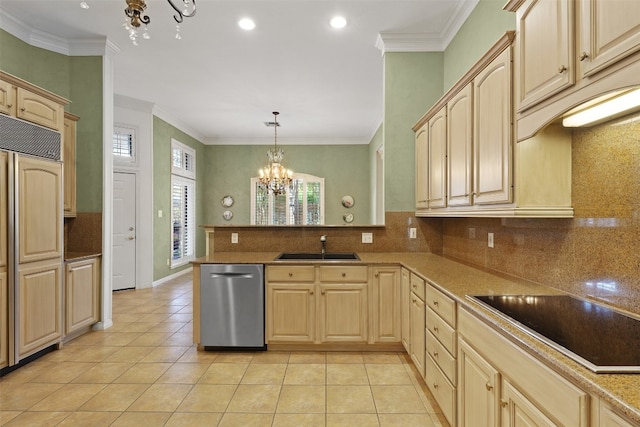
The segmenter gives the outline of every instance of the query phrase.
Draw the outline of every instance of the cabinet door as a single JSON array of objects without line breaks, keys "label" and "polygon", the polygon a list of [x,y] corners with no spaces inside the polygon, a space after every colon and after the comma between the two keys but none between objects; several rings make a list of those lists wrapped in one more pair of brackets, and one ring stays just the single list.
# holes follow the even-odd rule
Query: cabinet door
[{"label": "cabinet door", "polygon": [[402,268],[401,273],[401,301],[402,311],[402,343],[405,350],[410,355],[410,322],[411,314],[410,310],[411,304],[411,289],[410,274],[409,270]]},{"label": "cabinet door", "polygon": [[415,188],[416,210],[426,210],[429,206],[428,202],[429,196],[428,189],[429,179],[428,175],[429,171],[428,166],[428,122],[416,132],[415,161],[416,177]]},{"label": "cabinet door", "polygon": [[429,196],[428,200],[429,208],[439,208],[446,207],[446,147],[447,143],[446,124],[446,108],[444,107],[430,119],[428,123],[429,130],[428,143],[428,192]]},{"label": "cabinet door", "polygon": [[20,118],[50,128],[60,131],[63,131],[64,116],[64,109],[62,105],[56,102],[22,88],[17,87],[17,104],[16,115]]},{"label": "cabinet door", "polygon": [[518,33],[519,65],[517,78],[519,101],[518,110],[521,111],[575,83],[574,56],[574,49],[573,0],[530,0],[518,9]]},{"label": "cabinet door", "polygon": [[345,341],[352,342],[367,341],[367,284],[360,283],[358,284],[321,284],[320,317],[320,341],[325,342],[336,342]]},{"label": "cabinet door", "polygon": [[62,257],[62,241],[61,237],[62,219],[62,196],[61,192],[62,174],[62,167],[60,163],[28,157],[20,156],[18,161],[19,185],[18,204],[19,248],[19,263],[23,263]]},{"label": "cabinet door", "polygon": [[472,124],[473,120],[472,107],[472,84],[468,84],[447,103],[447,127],[448,143],[447,152],[448,198],[447,202],[449,206],[469,206],[472,202]]},{"label": "cabinet door", "polygon": [[618,414],[611,408],[601,402],[600,407],[600,420],[599,427],[633,427],[633,424],[622,417]]},{"label": "cabinet door", "polygon": [[425,372],[425,306],[423,300],[417,297],[415,293],[411,293],[411,357],[417,369],[421,376],[424,376]]},{"label": "cabinet door", "polygon": [[396,267],[375,267],[373,270],[373,308],[372,312],[374,333],[374,342],[400,342],[402,339],[402,317],[401,312],[402,308],[401,295],[400,269]]},{"label": "cabinet door", "polygon": [[614,63],[640,49],[640,3],[636,0],[581,0],[580,5],[580,34],[578,54],[581,74],[585,76],[591,75]]},{"label": "cabinet door", "polygon": [[504,379],[502,383],[502,427],[529,427],[560,426],[553,421],[539,408],[513,385],[508,380]]},{"label": "cabinet door", "polygon": [[498,395],[499,372],[483,358],[464,340],[459,339],[459,375],[458,392],[459,396],[458,403],[458,417],[460,427],[498,427],[499,401]]},{"label": "cabinet door", "polygon": [[91,258],[91,259],[70,263],[66,266],[65,297],[66,295],[65,316],[65,332],[67,335],[93,324],[98,320],[98,310],[99,294],[98,290],[99,276],[99,270],[97,258]]},{"label": "cabinet door", "polygon": [[13,87],[10,83],[0,80],[0,113],[10,115],[15,115],[15,108],[14,91]]},{"label": "cabinet door", "polygon": [[9,359],[8,322],[8,307],[8,284],[6,268],[0,266],[0,369],[8,365]]},{"label": "cabinet door", "polygon": [[76,129],[77,119],[69,117],[65,114],[64,125],[63,154],[64,176],[64,217],[76,217],[76,171],[75,167],[76,161]]},{"label": "cabinet door", "polygon": [[474,204],[484,204],[510,203],[512,199],[512,114],[511,91],[511,48],[509,47],[498,56],[484,69],[477,76],[474,80],[474,174]]},{"label": "cabinet door", "polygon": [[314,294],[315,284],[278,284],[268,283],[267,288],[267,338],[267,342],[285,341],[306,342],[313,342],[315,337],[314,331],[315,325],[315,298]]},{"label": "cabinet door", "polygon": [[20,359],[59,341],[62,334],[61,321],[61,311],[62,303],[61,298],[62,266],[59,260],[47,260],[19,266],[18,273],[18,296],[19,306],[18,310],[19,324],[18,351]]},{"label": "cabinet door", "polygon": [[8,231],[7,226],[8,204],[8,156],[7,152],[0,151],[0,270],[7,267],[7,254],[8,244],[7,235]]}]

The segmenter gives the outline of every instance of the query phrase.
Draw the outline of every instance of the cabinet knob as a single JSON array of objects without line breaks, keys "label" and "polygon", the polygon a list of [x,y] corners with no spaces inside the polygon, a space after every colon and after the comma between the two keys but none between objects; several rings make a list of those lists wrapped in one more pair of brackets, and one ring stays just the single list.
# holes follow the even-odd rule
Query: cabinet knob
[{"label": "cabinet knob", "polygon": [[508,406],[508,402],[504,400],[501,400],[500,403],[502,407],[506,407]]},{"label": "cabinet knob", "polygon": [[438,327],[436,326],[433,327],[434,332],[438,333],[436,332],[438,332]]},{"label": "cabinet knob", "polygon": [[23,112],[25,111],[25,108],[23,107],[19,110]]},{"label": "cabinet knob", "polygon": [[438,358],[439,355],[437,351],[434,351],[433,356],[436,358]]},{"label": "cabinet knob", "polygon": [[491,391],[493,390],[493,386],[491,384],[487,383],[486,382],[485,386],[487,390],[487,391]]},{"label": "cabinet knob", "polygon": [[374,277],[378,278],[379,277],[379,273],[375,273]]},{"label": "cabinet knob", "polygon": [[[341,277],[346,277],[346,273],[343,272],[341,275],[343,276]],[[376,276],[377,278],[377,275]]]},{"label": "cabinet knob", "polygon": [[293,277],[293,273],[289,272],[291,273],[288,273],[289,277]]},{"label": "cabinet knob", "polygon": [[9,108],[12,108],[12,104],[8,104],[7,107],[7,108],[11,109]]},{"label": "cabinet knob", "polygon": [[314,295],[314,291],[310,291],[309,293],[310,295]]},{"label": "cabinet knob", "polygon": [[433,303],[434,306],[438,306],[439,304],[437,303],[439,302],[434,300]]},{"label": "cabinet knob", "polygon": [[130,236],[126,239],[130,240],[134,240],[134,237],[132,236]]},{"label": "cabinet knob", "polygon": [[416,299],[415,298],[411,300],[413,301],[411,302],[416,303]]},{"label": "cabinet knob", "polygon": [[433,388],[436,389],[440,386],[436,383],[433,383]]},{"label": "cabinet knob", "polygon": [[321,292],[321,295],[325,295],[325,291],[323,289]]},{"label": "cabinet knob", "polygon": [[561,65],[558,69],[558,73],[561,74],[567,70],[567,67],[563,65]]},{"label": "cabinet knob", "polygon": [[579,57],[580,61],[583,61],[589,57],[589,56],[586,52],[582,52]]}]

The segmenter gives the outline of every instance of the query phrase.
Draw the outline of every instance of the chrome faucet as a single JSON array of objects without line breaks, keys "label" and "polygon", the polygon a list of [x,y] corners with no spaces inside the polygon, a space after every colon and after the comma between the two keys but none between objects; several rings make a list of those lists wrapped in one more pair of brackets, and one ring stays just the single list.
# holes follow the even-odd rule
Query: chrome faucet
[{"label": "chrome faucet", "polygon": [[326,240],[327,236],[326,235],[322,235],[320,238],[321,244],[321,253],[323,258],[326,252]]}]

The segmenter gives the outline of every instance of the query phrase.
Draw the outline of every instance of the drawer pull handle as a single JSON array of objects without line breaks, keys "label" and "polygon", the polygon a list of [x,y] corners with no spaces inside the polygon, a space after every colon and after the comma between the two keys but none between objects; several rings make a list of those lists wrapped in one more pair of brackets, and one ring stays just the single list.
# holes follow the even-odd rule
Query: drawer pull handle
[{"label": "drawer pull handle", "polygon": [[434,332],[438,333],[438,327],[436,326],[433,327]]},{"label": "drawer pull handle", "polygon": [[293,273],[289,272],[291,273],[288,273],[289,277],[293,277]]},{"label": "drawer pull handle", "polygon": [[583,61],[589,57],[589,56],[586,52],[582,52],[579,57],[580,61]]},{"label": "drawer pull handle", "polygon": [[438,358],[438,354],[439,355],[437,351],[434,351],[433,356],[436,358]]},{"label": "drawer pull handle", "polygon": [[567,67],[563,65],[561,65],[558,69],[558,73],[561,74],[566,71],[567,71]]},{"label": "drawer pull handle", "polygon": [[486,382],[485,386],[487,390],[487,391],[491,391],[493,390],[493,386],[491,384],[487,383]]},{"label": "drawer pull handle", "polygon": [[437,303],[439,302],[434,300],[433,303],[434,306],[438,306],[439,304]]},{"label": "drawer pull handle", "polygon": [[416,284],[412,284],[412,288],[416,289],[417,287],[417,285]]},{"label": "drawer pull handle", "polygon": [[439,385],[437,383],[433,383],[433,385],[434,389],[438,389]]},{"label": "drawer pull handle", "polygon": [[342,275],[342,277],[346,277],[346,273],[343,272]]},{"label": "drawer pull handle", "polygon": [[314,295],[314,291],[310,291],[309,293],[310,295]]},{"label": "drawer pull handle", "polygon": [[415,303],[416,303],[416,299],[412,299],[412,302]]}]

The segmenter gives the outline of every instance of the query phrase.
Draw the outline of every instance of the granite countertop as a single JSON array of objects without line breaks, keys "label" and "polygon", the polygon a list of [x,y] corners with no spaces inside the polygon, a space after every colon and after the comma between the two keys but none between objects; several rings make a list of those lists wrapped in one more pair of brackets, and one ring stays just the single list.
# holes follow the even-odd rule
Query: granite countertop
[{"label": "granite countertop", "polygon": [[64,255],[64,261],[67,262],[71,262],[78,261],[99,256],[101,256],[101,252],[65,252]]},{"label": "granite countertop", "polygon": [[361,261],[274,261],[280,252],[223,252],[194,260],[194,265],[213,263],[253,263],[277,265],[318,263],[324,265],[331,265],[337,262],[345,265],[372,264],[400,264],[428,280],[433,285],[448,295],[521,348],[533,355],[552,369],[570,379],[587,392],[600,397],[619,412],[627,416],[634,422],[640,423],[640,374],[594,373],[548,345],[524,332],[512,323],[493,313],[474,301],[468,299],[465,295],[540,295],[563,294],[560,290],[512,277],[486,271],[430,253],[357,253]]}]

